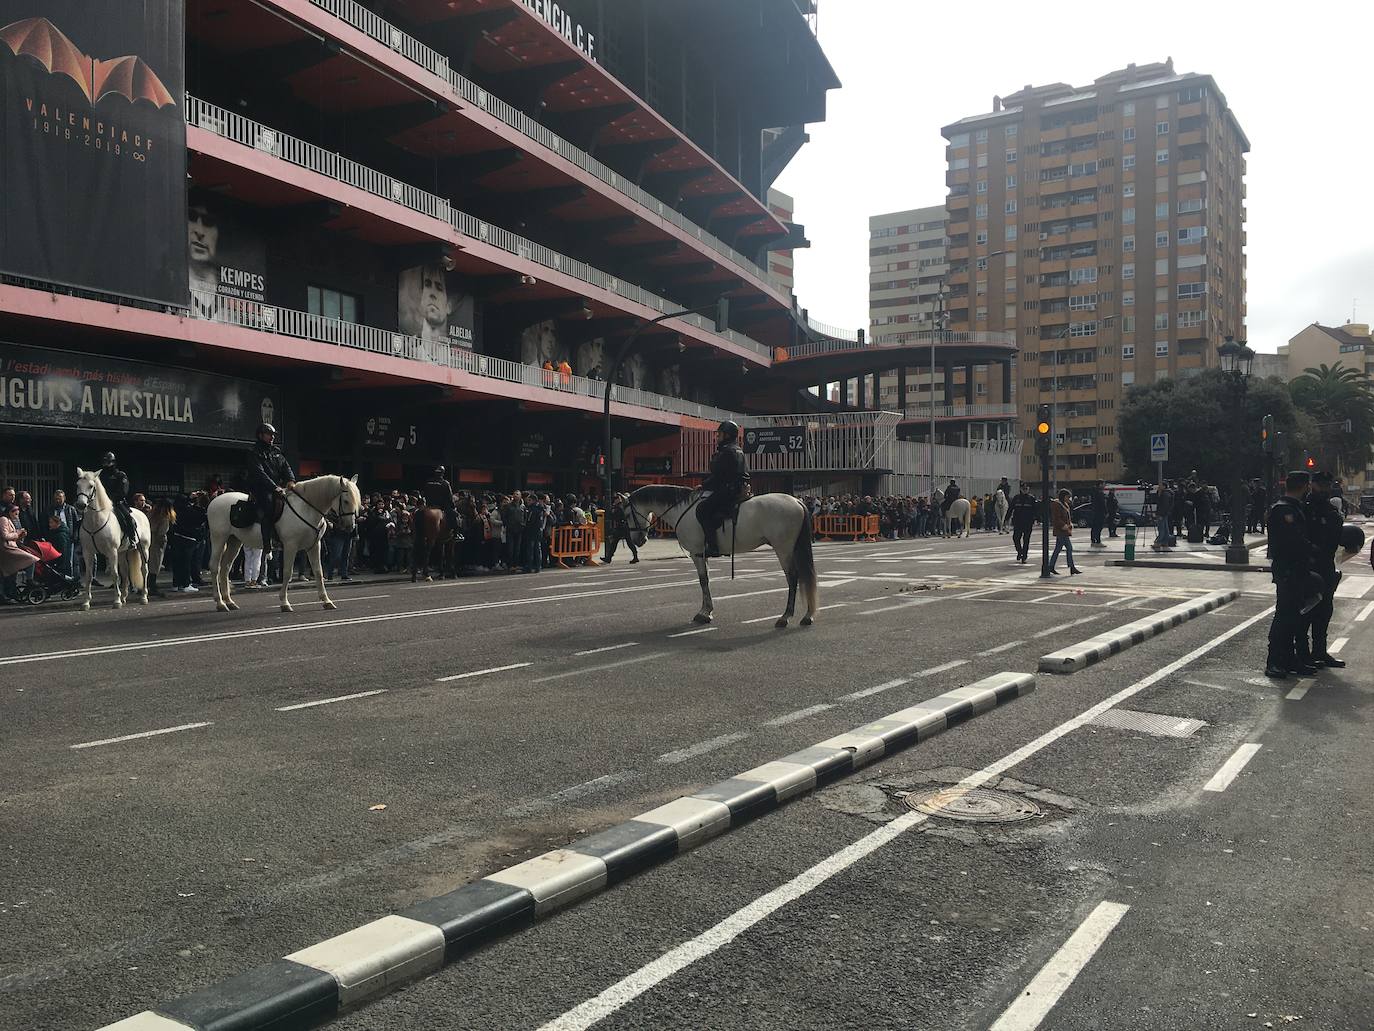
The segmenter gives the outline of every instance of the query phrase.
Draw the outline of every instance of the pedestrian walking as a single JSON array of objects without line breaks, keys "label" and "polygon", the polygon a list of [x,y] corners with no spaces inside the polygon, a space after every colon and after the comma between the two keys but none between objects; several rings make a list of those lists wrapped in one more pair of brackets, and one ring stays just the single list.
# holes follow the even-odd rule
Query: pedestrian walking
[{"label": "pedestrian walking", "polygon": [[1110,538],[1118,538],[1117,528],[1120,518],[1120,505],[1114,488],[1107,492],[1106,503],[1107,525]]},{"label": "pedestrian walking", "polygon": [[1022,483],[1019,491],[1011,500],[1010,516],[1012,525],[1012,535],[1018,561],[1023,564],[1027,562],[1029,548],[1039,506],[1039,500],[1027,489],[1027,485]]},{"label": "pedestrian walking", "polygon": [[1068,489],[1061,489],[1057,500],[1051,503],[1051,524],[1056,543],[1050,561],[1049,572],[1053,575],[1059,575],[1055,568],[1055,564],[1061,552],[1065,553],[1069,569],[1071,575],[1077,575],[1081,572],[1074,563],[1072,540],[1072,513],[1071,509],[1072,495]]},{"label": "pedestrian walking", "polygon": [[1097,481],[1093,486],[1090,497],[1089,508],[1090,548],[1106,548],[1101,538],[1102,531],[1107,521],[1107,499],[1103,489],[1103,481]]},{"label": "pedestrian walking", "polygon": [[1302,502],[1310,487],[1310,476],[1304,471],[1288,472],[1284,487],[1284,494],[1269,510],[1267,515],[1271,577],[1276,587],[1276,606],[1270,629],[1265,675],[1273,679],[1285,679],[1289,674],[1308,675],[1315,672],[1315,667],[1297,662],[1296,638],[1302,627],[1302,606],[1311,568],[1313,553]]}]

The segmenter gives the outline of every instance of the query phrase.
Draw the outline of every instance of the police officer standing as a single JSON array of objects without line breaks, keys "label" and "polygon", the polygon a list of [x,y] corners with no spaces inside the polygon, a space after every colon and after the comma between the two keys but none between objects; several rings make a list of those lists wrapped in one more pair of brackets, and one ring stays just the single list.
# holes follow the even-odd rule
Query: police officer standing
[{"label": "police officer standing", "polygon": [[1310,476],[1302,470],[1287,473],[1284,495],[1268,510],[1269,546],[1272,579],[1276,586],[1276,606],[1270,629],[1265,675],[1273,679],[1285,679],[1289,674],[1312,675],[1316,668],[1298,661],[1295,642],[1302,629],[1301,609],[1312,564],[1313,550],[1308,535],[1302,501],[1310,487]]},{"label": "police officer standing", "polygon": [[1019,492],[1011,499],[1010,514],[1013,536],[1013,542],[1019,563],[1026,563],[1033,530],[1040,503],[1027,488],[1026,484],[1022,483]]},{"label": "police officer standing", "polygon": [[1297,640],[1298,659],[1316,667],[1344,668],[1347,663],[1330,655],[1327,650],[1328,627],[1333,613],[1333,596],[1340,578],[1335,566],[1335,556],[1341,542],[1343,519],[1331,502],[1333,478],[1329,472],[1318,472],[1312,476],[1313,488],[1304,502],[1308,533],[1313,549],[1313,569],[1326,581],[1322,601],[1305,616]]},{"label": "police officer standing", "polygon": [[101,469],[98,475],[103,487],[113,504],[114,511],[125,541],[137,543],[136,527],[133,521],[128,499],[130,484],[128,476],[118,468],[116,457],[112,452],[107,452],[101,458]]},{"label": "police officer standing", "polygon": [[[247,470],[248,489],[258,508],[262,541],[264,569],[270,555],[275,518],[274,507],[274,496],[285,496],[286,491],[295,487],[295,475],[284,454],[275,446],[276,430],[272,424],[262,423],[258,428]],[[290,571],[282,570],[283,577],[290,577]]]},{"label": "police officer standing", "polygon": [[437,508],[443,511],[448,521],[448,528],[451,533],[456,533],[458,522],[453,489],[446,477],[446,470],[444,466],[439,466],[434,469],[431,479],[424,484],[423,495],[427,506]]},{"label": "police officer standing", "polygon": [[717,542],[717,534],[735,501],[749,481],[749,475],[742,450],[738,444],[739,427],[734,421],[726,420],[719,425],[716,433],[717,451],[712,460],[709,474],[702,487],[705,494],[697,506],[697,517],[705,534],[705,558],[717,558],[722,555]]}]

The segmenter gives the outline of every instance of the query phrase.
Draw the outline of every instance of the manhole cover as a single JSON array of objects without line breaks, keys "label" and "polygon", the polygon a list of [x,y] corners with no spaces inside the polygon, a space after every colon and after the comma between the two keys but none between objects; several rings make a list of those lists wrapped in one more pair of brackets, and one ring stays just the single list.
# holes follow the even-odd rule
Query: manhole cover
[{"label": "manhole cover", "polygon": [[962,821],[986,823],[1010,823],[1040,818],[1044,813],[1034,802],[1006,792],[983,789],[964,789],[946,787],[909,794],[904,800],[911,809],[933,816]]}]

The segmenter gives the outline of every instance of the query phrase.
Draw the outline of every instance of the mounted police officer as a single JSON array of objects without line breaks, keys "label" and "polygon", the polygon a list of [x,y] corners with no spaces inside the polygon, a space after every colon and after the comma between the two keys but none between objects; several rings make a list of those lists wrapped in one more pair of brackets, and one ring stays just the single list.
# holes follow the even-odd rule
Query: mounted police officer
[{"label": "mounted police officer", "polygon": [[749,475],[742,450],[738,445],[739,427],[735,422],[728,420],[720,424],[716,433],[717,451],[711,462],[710,472],[702,487],[704,494],[697,506],[697,517],[704,531],[706,544],[705,558],[720,558],[721,552],[717,543],[717,534],[737,499],[749,482]]},{"label": "mounted police officer", "polygon": [[[287,491],[295,487],[295,475],[283,452],[275,446],[276,430],[272,424],[265,422],[259,425],[247,469],[247,488],[257,507],[265,562],[270,553],[275,517],[274,504],[276,496],[285,497]],[[289,577],[290,572],[283,569],[283,576]]]},{"label": "mounted police officer", "polygon": [[447,519],[450,532],[456,532],[458,524],[457,514],[452,486],[446,478],[446,470],[444,466],[439,466],[434,469],[431,479],[424,484],[423,493],[426,504],[431,507],[437,508],[444,512]]},{"label": "mounted police officer", "polygon": [[1313,548],[1313,569],[1326,581],[1322,601],[1304,617],[1297,641],[1298,659],[1316,667],[1344,668],[1345,662],[1330,655],[1327,650],[1327,633],[1333,610],[1333,597],[1341,575],[1335,567],[1335,556],[1341,542],[1343,518],[1331,502],[1333,495],[1333,478],[1330,472],[1318,472],[1312,476],[1313,488],[1304,503],[1308,534]]},{"label": "mounted police officer", "polygon": [[1039,500],[1028,490],[1026,484],[1022,483],[1019,492],[1011,499],[1009,515],[1012,527],[1013,542],[1019,562],[1026,563],[1033,530],[1040,504]]},{"label": "mounted police officer", "polygon": [[1292,471],[1287,474],[1284,495],[1270,507],[1267,520],[1272,579],[1276,586],[1276,606],[1270,629],[1265,676],[1275,679],[1284,679],[1291,673],[1309,676],[1316,668],[1298,661],[1295,642],[1302,629],[1302,607],[1312,567],[1313,549],[1307,533],[1307,523],[1302,502],[1310,487],[1310,475],[1303,471]]},{"label": "mounted police officer", "polygon": [[101,458],[101,469],[98,475],[102,485],[113,505],[114,511],[125,542],[137,543],[137,535],[128,500],[130,489],[130,483],[126,474],[118,468],[116,457],[113,452],[107,452]]}]

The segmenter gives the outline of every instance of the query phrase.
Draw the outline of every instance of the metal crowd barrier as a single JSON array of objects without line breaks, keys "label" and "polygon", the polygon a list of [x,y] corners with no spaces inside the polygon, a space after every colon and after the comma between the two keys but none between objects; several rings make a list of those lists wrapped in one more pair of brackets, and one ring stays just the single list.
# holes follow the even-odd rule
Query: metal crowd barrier
[{"label": "metal crowd barrier", "polygon": [[836,538],[848,538],[856,542],[877,541],[880,527],[879,515],[820,515],[813,518],[813,533],[817,540],[830,540]]},{"label": "metal crowd barrier", "polygon": [[589,565],[600,565],[595,557],[601,546],[601,534],[597,524],[585,524],[578,526],[569,525],[554,527],[550,548],[550,553],[560,568],[572,568],[566,560],[583,558],[587,559]]}]

